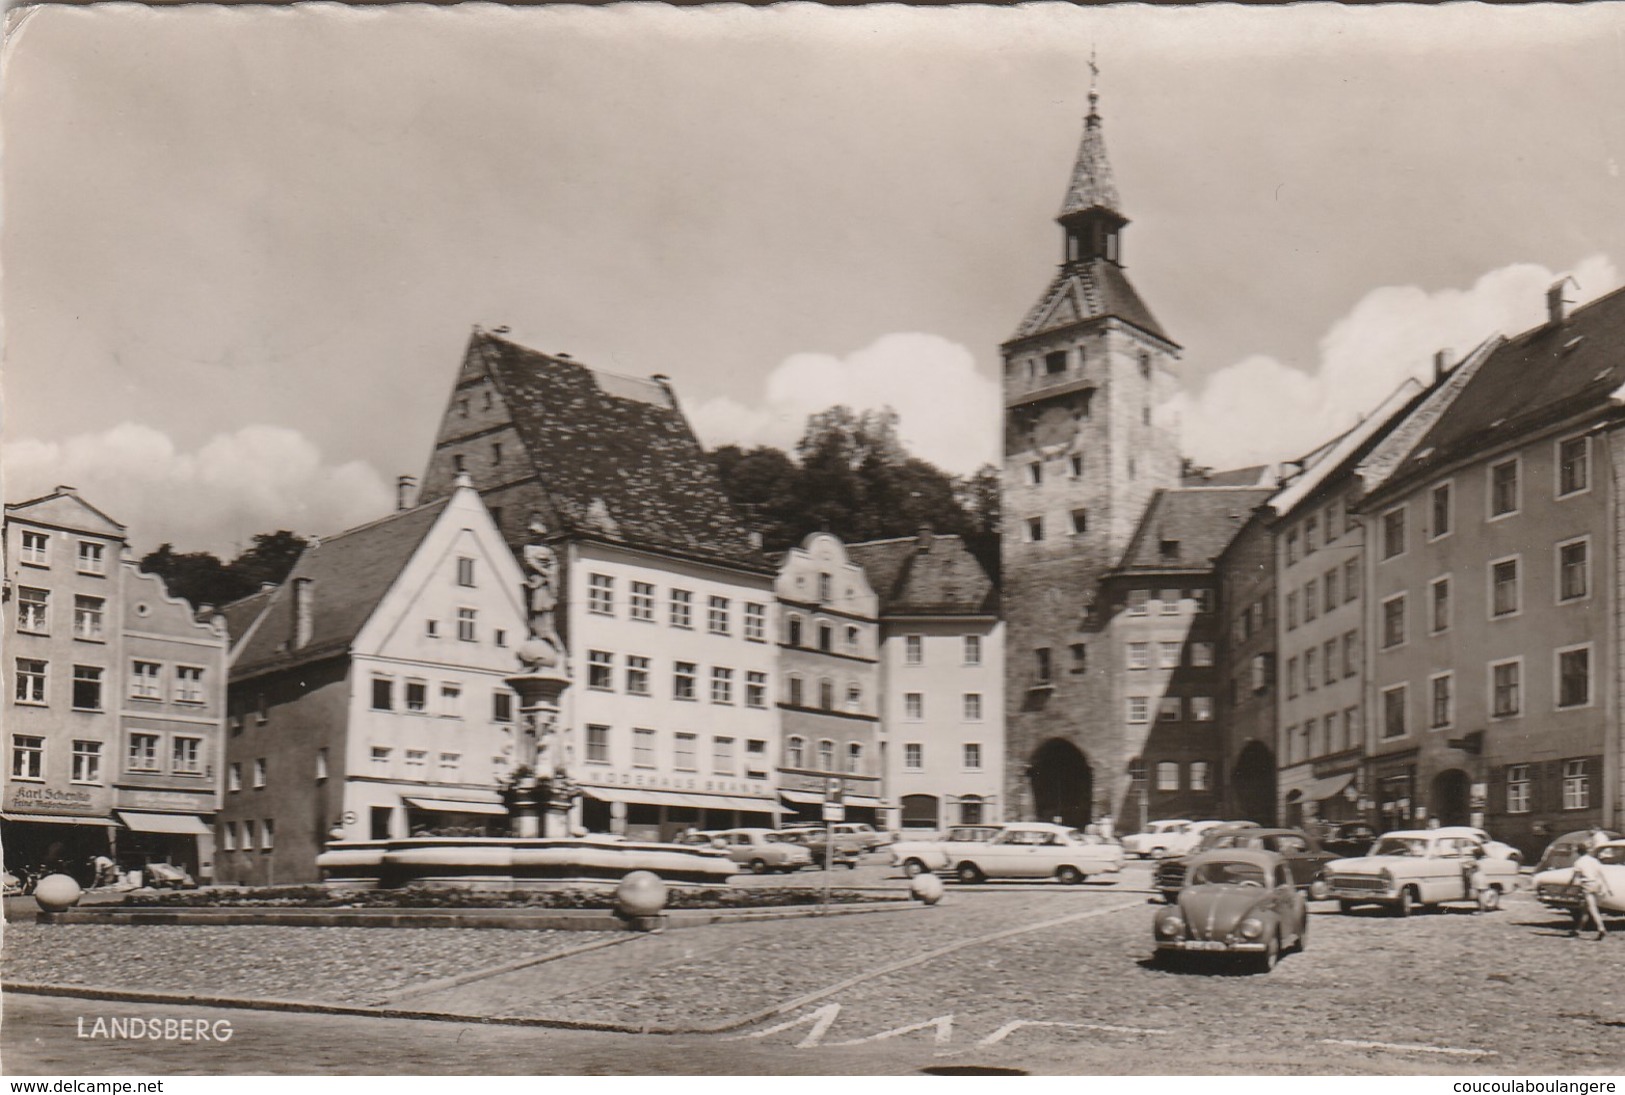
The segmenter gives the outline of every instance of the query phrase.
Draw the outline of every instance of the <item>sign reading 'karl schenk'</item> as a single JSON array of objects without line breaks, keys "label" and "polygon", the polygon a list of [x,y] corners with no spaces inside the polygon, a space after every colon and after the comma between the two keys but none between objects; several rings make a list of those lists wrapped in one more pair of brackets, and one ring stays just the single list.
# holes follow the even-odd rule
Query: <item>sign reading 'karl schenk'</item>
[{"label": "sign reading 'karl schenk'", "polygon": [[84,810],[92,807],[92,796],[88,790],[79,788],[61,789],[47,785],[19,785],[11,788],[7,804],[8,808],[43,812]]}]

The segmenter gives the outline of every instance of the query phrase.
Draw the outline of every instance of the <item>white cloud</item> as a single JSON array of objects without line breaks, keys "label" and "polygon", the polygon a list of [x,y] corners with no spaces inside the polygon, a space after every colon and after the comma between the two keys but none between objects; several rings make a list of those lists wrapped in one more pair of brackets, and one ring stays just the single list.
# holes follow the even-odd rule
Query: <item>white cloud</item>
[{"label": "white cloud", "polygon": [[784,360],[767,376],[759,399],[743,401],[727,395],[701,401],[686,409],[696,430],[708,446],[731,443],[750,445],[765,444],[791,450],[802,433],[808,416],[840,403],[858,409],[894,408],[899,414],[899,434],[910,453],[957,474],[999,460],[999,419],[1001,403],[997,383],[977,373],[973,354],[963,346],[931,333],[891,333],[843,357],[820,353],[798,353]]},{"label": "white cloud", "polygon": [[[1458,361],[1493,333],[1512,335],[1545,321],[1545,290],[1562,275],[1533,264],[1514,264],[1485,273],[1471,288],[1427,292],[1415,286],[1389,286],[1370,291],[1321,338],[1319,361],[1307,372],[1265,356],[1251,356],[1215,372],[1199,391],[1181,393],[1169,409],[1183,421],[1183,449],[1199,463],[1222,467],[1298,457],[1351,426],[1360,414],[1372,410],[1407,376],[1430,379],[1434,351],[1448,347]],[[1572,271],[1579,288],[1569,288],[1568,298],[1583,303],[1619,286],[1621,277],[1609,257],[1594,254]]]},{"label": "white cloud", "polygon": [[391,490],[373,468],[362,462],[325,466],[319,448],[297,430],[256,424],[211,438],[194,453],[180,452],[169,436],[149,426],[126,422],[100,433],[78,435],[60,442],[21,439],[3,446],[7,496],[14,501],[38,496],[61,484],[75,485],[84,499],[126,525],[138,553],[169,540],[180,550],[209,550],[230,557],[254,534],[282,529],[326,535],[386,514],[392,506]]}]

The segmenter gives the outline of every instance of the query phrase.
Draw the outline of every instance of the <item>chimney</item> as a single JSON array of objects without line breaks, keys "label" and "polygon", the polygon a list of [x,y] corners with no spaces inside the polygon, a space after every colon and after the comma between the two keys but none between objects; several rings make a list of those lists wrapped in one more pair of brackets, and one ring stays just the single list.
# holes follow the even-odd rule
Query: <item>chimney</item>
[{"label": "chimney", "polygon": [[1437,382],[1445,377],[1453,367],[1453,357],[1451,349],[1439,349],[1434,356],[1434,381]]},{"label": "chimney", "polygon": [[1548,325],[1557,326],[1562,324],[1566,318],[1565,309],[1567,302],[1564,298],[1564,290],[1572,278],[1565,276],[1550,287],[1547,292]]},{"label": "chimney", "polygon": [[396,508],[397,512],[402,512],[411,508],[411,503],[416,482],[414,477],[407,475],[400,475],[397,481],[397,489]]},{"label": "chimney", "polygon": [[931,552],[935,532],[930,524],[920,526],[917,535],[916,552],[922,554]]},{"label": "chimney", "polygon": [[454,478],[454,486],[459,489],[464,488],[473,488],[473,481],[471,475],[466,471],[458,471]]},{"label": "chimney", "polygon": [[309,643],[313,634],[313,601],[312,580],[307,577],[293,578],[293,626],[292,649],[301,649]]}]

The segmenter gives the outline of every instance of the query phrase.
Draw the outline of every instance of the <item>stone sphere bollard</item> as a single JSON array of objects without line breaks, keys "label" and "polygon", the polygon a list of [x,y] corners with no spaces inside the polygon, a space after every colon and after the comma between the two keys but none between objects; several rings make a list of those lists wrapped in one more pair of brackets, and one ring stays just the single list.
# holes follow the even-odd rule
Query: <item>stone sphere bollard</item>
[{"label": "stone sphere bollard", "polygon": [[617,912],[637,930],[652,931],[659,927],[660,915],[668,900],[668,888],[663,879],[653,872],[640,870],[627,874],[617,887],[615,899]]},{"label": "stone sphere bollard", "polygon": [[61,912],[79,903],[82,895],[82,887],[71,877],[64,874],[52,874],[41,879],[36,886],[34,897],[41,911],[49,913]]},{"label": "stone sphere bollard", "polygon": [[910,890],[911,896],[927,905],[933,905],[940,901],[944,894],[944,886],[942,880],[934,874],[922,873],[912,878],[910,882]]}]

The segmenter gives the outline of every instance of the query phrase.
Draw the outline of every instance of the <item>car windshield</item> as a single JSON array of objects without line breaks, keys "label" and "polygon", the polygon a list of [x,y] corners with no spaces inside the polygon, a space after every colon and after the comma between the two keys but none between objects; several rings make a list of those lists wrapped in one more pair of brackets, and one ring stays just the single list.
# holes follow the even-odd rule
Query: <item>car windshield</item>
[{"label": "car windshield", "polygon": [[971,829],[967,830],[956,830],[949,833],[947,838],[948,842],[977,842],[986,840],[989,834],[989,830],[979,829]]},{"label": "car windshield", "polygon": [[1212,862],[1199,865],[1193,869],[1190,880],[1192,885],[1209,884],[1235,884],[1250,883],[1260,886],[1266,885],[1266,876],[1264,870],[1256,864],[1237,862]]},{"label": "car windshield", "polygon": [[769,843],[778,842],[785,842],[785,838],[781,834],[774,832],[770,832],[760,834],[762,840]]},{"label": "car windshield", "polygon": [[1425,857],[1427,853],[1427,841],[1422,838],[1386,837],[1377,842],[1372,854],[1379,856],[1402,856]]},{"label": "car windshield", "polygon": [[1625,864],[1625,846],[1615,846],[1599,848],[1593,853],[1595,858],[1604,865],[1618,865]]}]

